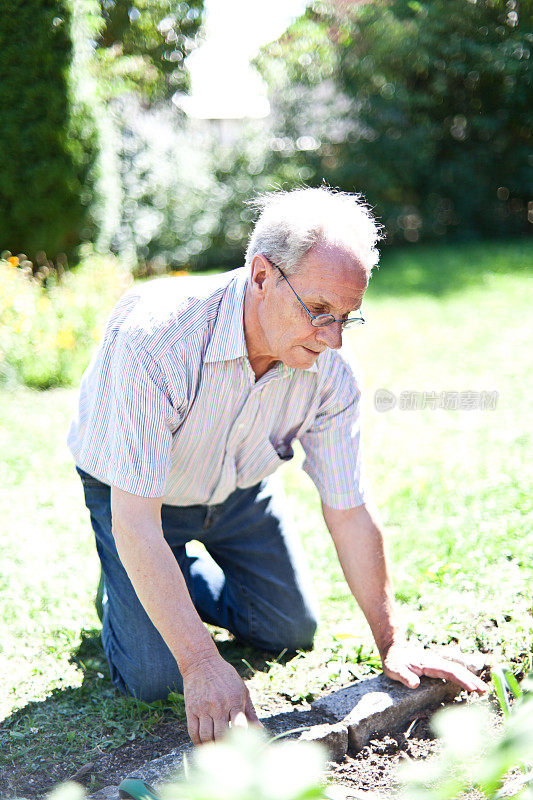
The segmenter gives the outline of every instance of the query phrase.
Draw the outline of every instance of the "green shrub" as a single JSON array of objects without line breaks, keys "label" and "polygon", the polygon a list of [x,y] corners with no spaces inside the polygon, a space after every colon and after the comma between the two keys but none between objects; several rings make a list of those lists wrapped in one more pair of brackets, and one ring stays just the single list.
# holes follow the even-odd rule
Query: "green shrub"
[{"label": "green shrub", "polygon": [[52,261],[64,253],[71,257],[81,240],[91,234],[88,210],[92,195],[90,181],[97,153],[96,128],[87,97],[80,96],[78,89],[86,80],[85,65],[90,55],[89,34],[98,27],[94,1],[81,3],[74,0],[28,0],[24,3],[0,0],[0,106],[3,110],[0,128],[0,250],[23,251],[33,259],[42,251]]},{"label": "green shrub", "polygon": [[[194,269],[236,265],[242,257],[253,216],[244,203],[260,191],[326,183],[341,190],[363,193],[385,226],[386,244],[478,240],[496,237],[525,237],[531,225],[530,190],[533,180],[530,152],[533,122],[531,96],[531,38],[532,0],[476,0],[434,0],[427,2],[392,0],[388,2],[314,3],[279,40],[263,48],[255,62],[268,84],[272,113],[268,119],[229,128],[225,137],[202,140],[202,153],[207,155],[201,175],[206,192],[193,188],[177,206],[179,225],[167,216],[149,243],[148,258],[163,251],[167,240],[175,240],[163,255],[168,264],[186,263]],[[198,148],[191,129],[188,147]],[[181,169],[174,182],[183,184]]]},{"label": "green shrub", "polygon": [[174,93],[188,91],[189,77],[184,61],[195,45],[195,39],[202,21],[204,0],[182,0],[178,2],[166,0],[114,0],[102,3],[103,25],[95,38],[97,67],[102,91],[108,98],[131,92],[144,97],[147,102],[171,98]]},{"label": "green shrub", "polygon": [[257,62],[270,87],[276,130],[277,165],[271,175],[290,186],[298,169],[307,169],[309,183],[318,184],[323,180],[344,190],[364,192],[385,224],[388,241],[413,242],[425,239],[468,238],[522,234],[528,230],[528,203],[532,179],[531,148],[532,111],[530,54],[533,7],[531,0],[392,0],[385,2],[338,4],[315,3],[278,41],[265,48]]},{"label": "green shrub", "polygon": [[19,262],[19,258],[0,259],[0,384],[21,383],[39,389],[72,385],[78,381],[102,332],[102,326],[112,306],[131,281],[129,273],[113,257],[90,255],[74,271],[67,273],[59,282],[56,276],[40,272],[34,277],[30,262]]}]

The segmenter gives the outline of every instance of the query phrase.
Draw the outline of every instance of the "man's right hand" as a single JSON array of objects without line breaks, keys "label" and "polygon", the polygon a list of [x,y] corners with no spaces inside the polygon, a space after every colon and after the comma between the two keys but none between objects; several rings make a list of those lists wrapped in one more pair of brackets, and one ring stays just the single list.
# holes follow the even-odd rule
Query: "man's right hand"
[{"label": "man's right hand", "polygon": [[246,686],[233,667],[223,660],[193,605],[185,580],[174,555],[164,537],[161,525],[162,498],[146,498],[133,495],[113,486],[111,492],[113,531],[119,556],[142,604],[175,658],[183,678],[185,703],[189,733],[194,745],[222,738],[230,724],[243,727],[259,723]]},{"label": "man's right hand", "polygon": [[234,726],[246,727],[250,724],[261,725],[258,719],[247,688],[235,669],[217,654],[197,661],[192,668],[183,674],[184,696],[189,735],[195,745],[221,739],[227,731],[230,723]]}]

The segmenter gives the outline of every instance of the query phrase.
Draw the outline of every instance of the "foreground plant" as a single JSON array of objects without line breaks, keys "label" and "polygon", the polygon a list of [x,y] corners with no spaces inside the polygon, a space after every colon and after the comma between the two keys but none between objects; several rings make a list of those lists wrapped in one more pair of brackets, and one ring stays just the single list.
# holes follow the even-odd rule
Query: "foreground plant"
[{"label": "foreground plant", "polygon": [[[325,764],[326,753],[318,744],[292,741],[272,744],[259,729],[249,728],[245,730],[234,727],[224,741],[205,745],[196,749],[190,761],[186,761],[184,773],[180,779],[165,786],[161,791],[160,800],[320,800],[324,795],[321,779]],[[48,800],[82,800],[86,796],[79,784],[67,783],[57,788],[48,796]],[[136,795],[139,800],[147,800],[154,795],[148,792]]]},{"label": "foreground plant", "polygon": [[223,742],[203,746],[195,751],[192,763],[184,780],[166,787],[162,795],[164,800],[309,800],[323,797],[320,779],[325,763],[325,754],[317,744],[293,741],[273,744],[269,744],[259,730],[250,728],[246,730],[234,728]]},{"label": "foreground plant", "polygon": [[[434,717],[433,726],[443,743],[443,751],[438,758],[427,762],[410,764],[400,772],[405,786],[401,794],[408,800],[453,800],[476,788],[488,800],[498,800],[505,798],[512,800],[533,800],[533,672],[519,687],[514,677],[502,670],[496,669],[495,689],[505,715],[501,732],[494,732],[494,716],[486,705],[477,704],[458,708],[446,708]],[[516,700],[511,708],[506,685]]]}]

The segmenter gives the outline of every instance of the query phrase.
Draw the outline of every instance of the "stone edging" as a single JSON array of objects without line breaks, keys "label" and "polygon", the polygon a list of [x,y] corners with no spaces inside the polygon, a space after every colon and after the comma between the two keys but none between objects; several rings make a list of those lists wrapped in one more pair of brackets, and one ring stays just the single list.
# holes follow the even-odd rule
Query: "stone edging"
[{"label": "stone edging", "polygon": [[[400,731],[409,720],[422,712],[435,709],[443,702],[452,700],[461,690],[459,686],[436,679],[422,678],[418,688],[410,689],[381,675],[358,682],[317,699],[311,706],[312,712],[300,712],[271,716],[260,719],[266,728],[274,733],[289,731],[302,725],[302,718],[309,722],[309,728],[300,734],[299,740],[319,742],[326,747],[330,760],[341,762],[348,752],[355,753],[367,744],[373,736]],[[169,781],[182,769],[183,755],[194,750],[191,742],[173,750],[168,754],[146,763],[130,773],[129,777],[137,777],[157,786]],[[462,664],[478,676],[488,665],[484,655],[478,654],[468,656],[444,647],[442,654]],[[89,800],[119,800],[118,786],[108,786],[91,795]],[[294,724],[294,716],[298,716],[298,724]]]}]

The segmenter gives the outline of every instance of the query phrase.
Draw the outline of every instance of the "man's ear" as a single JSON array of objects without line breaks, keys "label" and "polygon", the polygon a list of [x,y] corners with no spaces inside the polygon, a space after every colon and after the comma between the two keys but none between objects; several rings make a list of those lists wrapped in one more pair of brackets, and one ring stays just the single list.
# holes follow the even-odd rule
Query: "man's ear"
[{"label": "man's ear", "polygon": [[266,259],[261,254],[256,254],[253,259],[251,265],[251,278],[250,278],[252,286],[259,290],[262,293],[264,289],[264,283],[268,276],[269,272],[269,265]]}]

